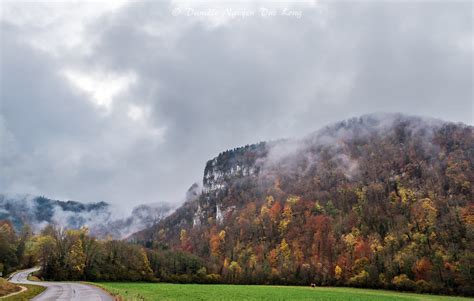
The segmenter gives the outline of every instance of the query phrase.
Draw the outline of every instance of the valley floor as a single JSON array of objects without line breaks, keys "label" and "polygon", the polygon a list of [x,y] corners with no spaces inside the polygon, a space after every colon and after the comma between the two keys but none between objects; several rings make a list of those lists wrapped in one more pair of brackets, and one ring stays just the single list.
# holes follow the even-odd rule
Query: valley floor
[{"label": "valley floor", "polygon": [[116,296],[120,296],[125,300],[235,300],[326,300],[330,301],[349,300],[366,300],[370,301],[401,300],[425,301],[472,300],[467,298],[395,292],[393,291],[347,288],[331,287],[319,287],[315,288],[307,287],[283,286],[245,285],[214,285],[192,284],[145,283],[123,283],[101,282],[103,283],[93,283],[104,288]]}]

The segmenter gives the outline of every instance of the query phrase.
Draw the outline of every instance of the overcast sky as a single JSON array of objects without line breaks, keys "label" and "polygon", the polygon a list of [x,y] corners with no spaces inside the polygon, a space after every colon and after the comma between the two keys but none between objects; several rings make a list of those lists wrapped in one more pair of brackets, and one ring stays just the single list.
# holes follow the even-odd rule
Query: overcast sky
[{"label": "overcast sky", "polygon": [[300,2],[296,4],[264,2],[229,3],[215,2],[89,2],[85,3],[60,1],[41,4],[2,1],[1,33],[0,192],[39,194],[55,198],[88,201],[105,201],[129,208],[140,203],[161,202],[181,202],[188,187],[194,182],[201,181],[205,162],[223,150],[264,140],[305,135],[329,123],[371,112],[399,112],[436,117],[451,121],[473,124],[473,2],[428,2],[410,3],[406,1],[375,2]]}]

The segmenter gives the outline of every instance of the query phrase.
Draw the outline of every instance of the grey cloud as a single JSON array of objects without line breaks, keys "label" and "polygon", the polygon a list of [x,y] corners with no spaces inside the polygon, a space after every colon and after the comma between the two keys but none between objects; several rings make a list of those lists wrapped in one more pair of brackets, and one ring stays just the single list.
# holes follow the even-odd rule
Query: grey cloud
[{"label": "grey cloud", "polygon": [[[25,68],[34,70],[20,76],[2,77],[2,118],[9,137],[19,144],[19,150],[10,150],[20,164],[1,163],[10,171],[2,175],[5,190],[17,187],[34,187],[37,192],[64,195],[73,199],[104,200],[131,208],[133,202],[181,201],[188,186],[201,178],[205,162],[223,150],[244,144],[283,137],[301,137],[328,123],[375,111],[400,112],[424,115],[468,123],[473,123],[472,52],[472,10],[469,2],[443,3],[373,2],[329,2],[307,7],[294,6],[304,11],[301,19],[282,17],[234,19],[218,27],[193,17],[171,16],[172,5],[165,2],[134,2],[86,24],[85,36],[92,45],[87,55],[70,53],[63,57],[52,57],[17,41],[28,36],[14,36],[15,26],[4,27],[3,39],[10,39],[2,54],[2,76]],[[112,113],[105,118],[62,78],[54,75],[66,65],[73,65],[83,70],[96,69],[119,73],[134,72],[138,81],[126,92],[116,97]],[[130,103],[150,110],[145,121],[148,129],[164,129],[163,141],[158,142],[141,128],[136,128],[124,120],[124,111]],[[78,152],[78,163],[58,165],[58,160],[72,149]],[[48,145],[55,145],[55,151],[45,156]]]}]

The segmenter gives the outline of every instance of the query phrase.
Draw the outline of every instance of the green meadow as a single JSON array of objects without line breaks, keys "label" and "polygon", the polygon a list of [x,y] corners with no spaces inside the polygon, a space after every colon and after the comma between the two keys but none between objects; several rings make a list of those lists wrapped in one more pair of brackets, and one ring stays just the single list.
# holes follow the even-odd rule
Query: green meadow
[{"label": "green meadow", "polygon": [[319,287],[315,288],[307,287],[285,286],[243,285],[214,285],[192,284],[145,283],[121,283],[103,282],[94,284],[102,287],[116,296],[120,296],[122,300],[236,300],[323,300],[327,301],[352,300],[371,300],[375,301],[394,300],[424,300],[428,301],[459,300],[470,300],[467,298],[418,294],[379,290],[349,288],[329,287]]}]

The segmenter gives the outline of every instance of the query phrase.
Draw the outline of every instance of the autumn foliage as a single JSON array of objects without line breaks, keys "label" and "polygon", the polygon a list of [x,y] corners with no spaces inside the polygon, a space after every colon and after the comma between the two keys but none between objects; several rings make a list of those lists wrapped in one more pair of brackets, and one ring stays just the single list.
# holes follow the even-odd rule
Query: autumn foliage
[{"label": "autumn foliage", "polygon": [[[259,175],[225,177],[224,188],[216,191],[207,191],[194,203],[205,209],[200,225],[191,224],[196,211],[181,209],[151,230],[145,244],[158,241],[156,234],[162,231],[169,234],[159,238],[169,248],[182,248],[174,227],[188,231],[191,252],[205,261],[208,273],[220,275],[220,282],[241,283],[343,285],[443,293],[474,294],[474,248],[473,197],[474,137],[472,127],[452,124],[439,124],[432,126],[417,118],[407,118],[403,116],[386,126],[379,121],[357,119],[337,125],[303,141],[289,155],[280,155],[280,161],[268,161],[267,154],[278,149],[278,144],[268,146],[266,151],[259,149],[261,145],[225,152],[225,157],[215,159],[211,167],[220,164],[223,173],[235,162],[260,166]],[[214,209],[217,203],[221,207],[223,219],[216,219]],[[261,156],[261,160],[247,161],[254,156]]]}]

